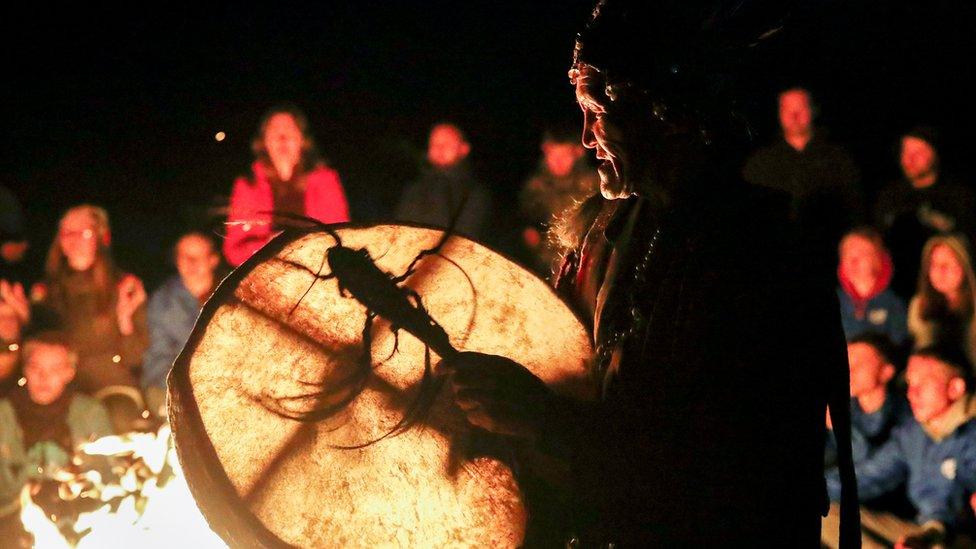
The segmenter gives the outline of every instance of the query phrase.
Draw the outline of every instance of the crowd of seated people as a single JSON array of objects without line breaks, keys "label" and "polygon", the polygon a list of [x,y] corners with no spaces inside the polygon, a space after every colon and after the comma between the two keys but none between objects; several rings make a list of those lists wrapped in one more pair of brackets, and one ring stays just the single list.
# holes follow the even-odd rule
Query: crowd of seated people
[{"label": "crowd of seated people", "polygon": [[[976,401],[973,397],[976,359],[975,277],[972,265],[973,191],[947,175],[939,159],[937,134],[926,126],[913,129],[899,137],[899,162],[903,177],[882,188],[870,211],[862,206],[858,172],[849,155],[828,140],[814,122],[813,100],[805,89],[792,88],[778,96],[782,134],[775,143],[756,152],[745,165],[743,176],[749,183],[774,189],[784,195],[808,248],[811,269],[820,269],[830,244],[835,251],[837,291],[850,368],[852,447],[862,509],[862,543],[864,547],[968,547],[976,545]],[[827,547],[837,547],[839,479],[836,463],[836,448],[828,416],[825,467],[830,505],[821,540]]]},{"label": "crowd of seated people", "polygon": [[[864,511],[864,545],[936,546],[974,538],[976,473],[976,402],[972,399],[976,358],[976,283],[970,251],[975,201],[969,188],[949,177],[939,160],[937,134],[929,128],[916,128],[899,137],[902,178],[884,188],[872,208],[867,208],[860,172],[851,156],[815,123],[813,97],[803,88],[790,88],[779,96],[780,137],[758,150],[743,164],[743,180],[781,194],[808,246],[811,269],[835,270],[840,317],[848,341],[853,448]],[[176,273],[148,294],[139,277],[120,268],[112,258],[109,216],[103,208],[85,203],[69,208],[61,217],[40,281],[30,286],[0,279],[0,530],[15,502],[27,463],[56,463],[72,453],[74,444],[102,435],[147,428],[165,415],[165,378],[187,339],[198,314],[228,267],[237,267],[298,216],[333,224],[350,220],[348,201],[338,173],[319,156],[306,115],[292,105],[271,108],[260,122],[252,146],[254,161],[248,173],[232,182],[225,236],[219,244],[207,232],[187,231],[172,245]],[[524,184],[515,209],[526,266],[547,277],[559,267],[560,246],[551,231],[561,217],[600,189],[576,132],[557,125],[542,134],[540,163]],[[492,198],[469,164],[472,145],[459,125],[440,121],[429,132],[425,166],[392,209],[398,221],[446,226],[454,219],[458,233],[481,239],[490,239]],[[24,232],[21,211],[2,225],[3,265],[15,263],[33,236]],[[838,498],[833,436],[826,435],[825,464],[830,499]],[[835,503],[824,525],[824,545],[836,544]]]}]

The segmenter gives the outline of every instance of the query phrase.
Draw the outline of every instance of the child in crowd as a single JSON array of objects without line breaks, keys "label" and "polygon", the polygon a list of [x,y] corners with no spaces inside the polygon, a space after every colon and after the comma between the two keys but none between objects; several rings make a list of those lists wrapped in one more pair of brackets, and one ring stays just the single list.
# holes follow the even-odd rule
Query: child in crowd
[{"label": "child in crowd", "polygon": [[175,248],[175,262],[178,272],[153,293],[149,302],[148,315],[150,346],[145,355],[141,381],[150,410],[162,416],[165,403],[166,377],[173,363],[189,337],[202,305],[209,297],[217,283],[216,270],[220,263],[220,257],[211,240],[202,233],[192,232],[184,235],[177,241]]},{"label": "child in crowd", "polygon": [[[906,378],[913,417],[894,429],[888,442],[856,466],[860,501],[870,500],[891,492],[904,484],[909,500],[918,512],[914,520],[906,520],[889,513],[863,508],[861,512],[864,547],[878,546],[876,538],[899,547],[930,547],[943,546],[971,514],[970,500],[976,468],[976,402],[970,396],[970,370],[965,357],[954,349],[927,348],[914,352],[908,362]],[[832,504],[830,514],[824,524],[824,542],[836,548],[837,504]],[[828,492],[832,501],[839,501],[840,481],[835,471],[827,475]]]},{"label": "child in crowd", "polygon": [[114,433],[109,417],[101,402],[75,390],[71,385],[76,373],[78,357],[63,334],[52,332],[43,332],[26,338],[23,344],[23,369],[26,385],[12,390],[6,399],[0,399],[0,523],[19,510],[19,494],[27,479],[49,475],[59,468],[68,465],[79,444]]},{"label": "child in crowd", "polygon": [[[850,369],[851,416],[852,430],[852,445],[855,462],[859,462],[869,457],[889,439],[892,430],[909,418],[911,414],[908,403],[903,396],[892,390],[889,385],[896,372],[896,350],[892,342],[884,334],[864,333],[850,340],[847,347]],[[828,465],[833,465],[832,461],[833,437],[828,436]]]},{"label": "child in crowd", "polygon": [[926,244],[922,254],[917,293],[910,302],[908,313],[908,325],[916,349],[937,345],[957,347],[963,351],[970,364],[976,363],[976,324],[973,320],[976,303],[976,277],[973,270],[967,239],[959,234],[932,237]]},{"label": "child in crowd", "polygon": [[905,344],[908,336],[906,305],[889,287],[893,273],[893,265],[880,234],[872,228],[863,227],[848,232],[841,241],[839,246],[838,287],[837,291],[840,302],[843,327],[847,340],[867,332],[882,333],[898,346]]}]

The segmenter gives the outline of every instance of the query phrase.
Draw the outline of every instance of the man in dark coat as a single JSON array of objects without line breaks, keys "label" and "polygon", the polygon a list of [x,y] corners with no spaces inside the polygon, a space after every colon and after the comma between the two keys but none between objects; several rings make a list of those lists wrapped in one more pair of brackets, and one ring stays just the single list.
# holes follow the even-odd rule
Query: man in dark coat
[{"label": "man in dark coat", "polygon": [[429,139],[427,158],[429,164],[418,180],[405,189],[395,213],[395,219],[448,228],[456,212],[458,216],[454,230],[477,240],[487,237],[485,229],[490,210],[490,199],[486,188],[474,178],[466,161],[471,148],[463,132],[455,125],[448,123],[439,123],[432,128]]},{"label": "man in dark coat", "polygon": [[772,144],[753,153],[746,163],[743,173],[746,182],[785,192],[790,196],[792,213],[800,228],[802,238],[826,275],[832,271],[837,245],[844,233],[861,221],[863,207],[859,184],[859,171],[848,153],[827,138],[824,131],[813,124],[813,109],[809,92],[801,87],[783,91],[779,96],[779,117],[783,135]]},{"label": "man in dark coat", "polygon": [[[584,117],[583,144],[600,158],[601,193],[583,205],[574,234],[579,237],[563,267],[558,286],[590,323],[594,339],[593,376],[602,389],[598,402],[582,402],[557,396],[522,366],[504,357],[467,352],[444,364],[456,401],[470,423],[494,433],[518,438],[571,471],[564,482],[574,496],[562,528],[567,542],[579,546],[730,546],[817,547],[822,516],[827,510],[823,472],[824,417],[829,396],[845,482],[844,539],[857,544],[857,512],[851,456],[846,351],[830,281],[810,277],[796,246],[797,236],[783,199],[737,181],[735,163],[726,157],[737,135],[728,100],[709,85],[716,56],[728,50],[702,48],[728,24],[747,25],[734,14],[678,2],[648,3],[604,0],[578,41],[571,76]],[[779,313],[788,300],[802,322],[784,324]],[[718,25],[701,30],[705,20]]]},{"label": "man in dark coat", "polygon": [[874,208],[875,221],[883,232],[897,269],[892,284],[894,291],[907,298],[915,294],[922,249],[929,237],[942,234],[961,233],[972,239],[976,225],[976,194],[943,172],[938,153],[938,136],[932,128],[918,127],[901,136],[899,156],[903,177],[884,188],[879,195]]}]

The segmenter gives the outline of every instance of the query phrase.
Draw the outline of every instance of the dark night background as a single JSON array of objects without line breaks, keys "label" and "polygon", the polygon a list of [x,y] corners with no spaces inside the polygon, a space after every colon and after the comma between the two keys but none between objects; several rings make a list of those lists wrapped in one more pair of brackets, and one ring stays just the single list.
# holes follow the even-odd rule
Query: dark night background
[{"label": "dark night background", "polygon": [[[493,190],[501,213],[508,211],[521,182],[537,163],[540,131],[548,122],[579,118],[566,76],[574,35],[590,10],[591,0],[552,2],[471,2],[324,2],[264,7],[182,8],[162,5],[121,8],[31,6],[23,15],[4,17],[2,43],[7,59],[3,84],[3,184],[12,189],[26,207],[32,248],[27,263],[37,275],[61,211],[82,201],[105,205],[112,216],[115,255],[121,265],[143,277],[152,289],[168,271],[169,245],[186,228],[220,226],[208,213],[226,200],[233,178],[249,169],[249,144],[260,115],[274,103],[289,99],[308,111],[321,151],[340,172],[357,221],[384,218],[422,160],[427,129],[439,119],[455,119],[470,134],[473,162]],[[761,142],[775,137],[775,93],[788,83],[809,85],[822,107],[821,122],[855,154],[869,192],[898,174],[894,148],[899,132],[921,121],[937,126],[945,136],[944,164],[972,185],[974,137],[973,3],[967,2],[805,2],[786,31],[766,51],[749,89]],[[500,230],[495,244],[510,244],[508,232]],[[213,138],[218,130],[228,135],[222,143]]]}]

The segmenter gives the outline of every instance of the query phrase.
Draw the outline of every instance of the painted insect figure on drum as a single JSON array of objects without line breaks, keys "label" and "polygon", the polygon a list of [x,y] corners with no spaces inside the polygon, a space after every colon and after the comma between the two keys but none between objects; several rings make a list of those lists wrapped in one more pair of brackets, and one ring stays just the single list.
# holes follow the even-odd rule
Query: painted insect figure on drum
[{"label": "painted insect figure on drum", "polygon": [[[318,281],[335,279],[341,294],[345,297],[351,296],[365,306],[367,311],[362,333],[363,345],[363,358],[355,372],[337,384],[347,392],[347,396],[336,403],[299,413],[286,412],[279,407],[273,410],[278,415],[302,422],[314,422],[329,418],[346,407],[365,387],[372,371],[372,331],[374,320],[378,317],[388,320],[394,337],[394,343],[390,358],[397,352],[399,341],[399,330],[404,329],[425,344],[423,375],[417,395],[400,420],[388,431],[380,437],[361,444],[335,447],[350,449],[362,448],[405,431],[424,417],[443,386],[443,377],[434,374],[430,351],[434,351],[443,358],[455,356],[459,351],[454,348],[447,333],[431,316],[422,303],[422,298],[415,290],[401,285],[417,272],[420,262],[426,257],[437,256],[457,268],[471,285],[471,280],[457,263],[441,253],[453,234],[453,228],[464,201],[437,244],[419,252],[401,275],[392,275],[379,268],[367,250],[346,247],[338,234],[330,227],[310,218],[282,213],[272,214],[287,219],[311,224],[314,228],[326,232],[337,244],[326,251],[310,285],[291,309],[292,314]],[[337,391],[336,387],[323,387],[309,393],[288,398],[288,400],[308,400]],[[330,273],[321,273],[327,263]],[[290,263],[309,271],[303,264]]]}]

